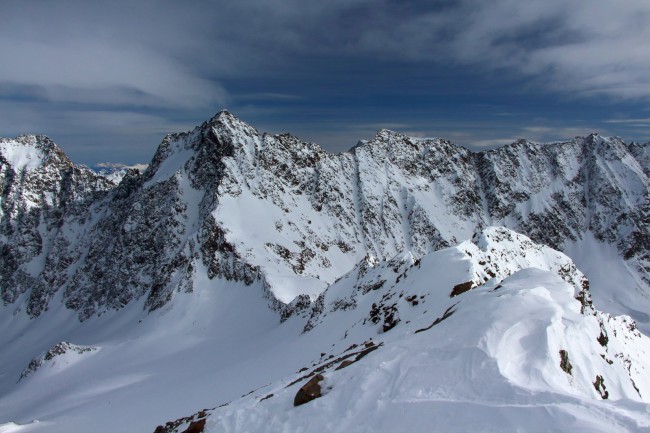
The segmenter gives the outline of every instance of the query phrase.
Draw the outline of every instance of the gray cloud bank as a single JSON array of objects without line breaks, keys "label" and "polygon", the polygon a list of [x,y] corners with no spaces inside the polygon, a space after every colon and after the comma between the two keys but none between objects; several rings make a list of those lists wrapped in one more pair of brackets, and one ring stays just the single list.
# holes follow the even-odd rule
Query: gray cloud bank
[{"label": "gray cloud bank", "polygon": [[[294,68],[305,78],[314,73],[322,85],[323,64],[313,59],[332,59],[332,74],[346,74],[346,65],[367,61],[394,62],[420,68],[462,68],[490,72],[528,82],[529,86],[581,98],[605,97],[612,100],[650,100],[650,3],[646,0],[509,0],[405,1],[333,0],[325,2],[290,0],[192,1],[156,0],[76,1],[3,0],[0,4],[0,54],[2,61],[0,74],[0,112],[26,112],[21,121],[38,128],[58,127],[47,120],[54,108],[59,111],[59,127],[65,124],[61,117],[112,111],[109,122],[125,117],[115,113],[140,113],[134,122],[125,120],[126,128],[138,122],[151,134],[168,126],[189,124],[200,112],[204,118],[221,106],[251,98],[251,92],[234,91],[226,84],[237,80],[259,82],[271,77],[277,82]],[[299,100],[303,96],[259,87],[254,93],[282,102]],[[15,122],[0,121],[0,132],[11,130]]]}]

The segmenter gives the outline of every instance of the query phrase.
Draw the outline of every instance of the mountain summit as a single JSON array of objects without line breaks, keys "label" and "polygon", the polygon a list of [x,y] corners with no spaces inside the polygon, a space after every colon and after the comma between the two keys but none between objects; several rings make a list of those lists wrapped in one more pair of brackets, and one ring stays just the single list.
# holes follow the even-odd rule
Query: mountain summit
[{"label": "mountain summit", "polygon": [[142,432],[300,431],[308,429],[335,431],[546,431],[550,430],[641,431],[648,428],[650,328],[650,144],[625,143],[619,138],[591,135],[557,143],[516,142],[494,150],[474,152],[443,139],[421,139],[386,130],[337,155],[288,134],[264,134],[224,110],[191,131],[166,136],[145,170],[126,170],[117,182],[71,162],[47,136],[27,136],[0,140],[0,403],[0,431]]}]

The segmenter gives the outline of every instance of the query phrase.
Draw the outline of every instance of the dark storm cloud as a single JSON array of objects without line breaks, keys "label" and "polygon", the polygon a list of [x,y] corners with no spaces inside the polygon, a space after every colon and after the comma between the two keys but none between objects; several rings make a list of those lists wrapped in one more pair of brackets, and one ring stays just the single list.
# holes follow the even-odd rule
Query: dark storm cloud
[{"label": "dark storm cloud", "polygon": [[[85,139],[98,143],[93,151],[101,152],[101,140],[93,136],[110,130],[113,144],[134,131],[154,146],[161,132],[202,121],[225,104],[254,123],[296,131],[343,146],[344,134],[365,132],[368,124],[397,123],[406,131],[428,134],[435,125],[457,125],[457,129],[441,128],[464,142],[488,140],[486,115],[459,120],[463,108],[452,118],[448,106],[458,105],[459,96],[474,95],[473,103],[490,101],[511,94],[551,91],[565,99],[591,100],[598,95],[613,101],[638,100],[645,104],[650,96],[650,24],[650,3],[645,0],[577,0],[410,1],[335,0],[324,2],[289,0],[196,1],[152,0],[104,2],[70,1],[4,0],[0,5],[0,54],[3,62],[0,71],[0,133],[45,132],[70,137],[81,123]],[[590,123],[580,119],[571,125],[502,116],[501,124],[515,131],[500,139],[541,128],[578,129]],[[643,117],[629,108],[606,126],[631,125],[623,120]],[[501,101],[500,113],[521,113],[522,109]],[[103,160],[111,152],[107,141],[104,148]],[[601,123],[616,116],[607,114],[600,119]],[[338,124],[339,136],[329,131]],[[484,125],[483,133],[471,125]],[[352,115],[358,126],[348,124]]]}]

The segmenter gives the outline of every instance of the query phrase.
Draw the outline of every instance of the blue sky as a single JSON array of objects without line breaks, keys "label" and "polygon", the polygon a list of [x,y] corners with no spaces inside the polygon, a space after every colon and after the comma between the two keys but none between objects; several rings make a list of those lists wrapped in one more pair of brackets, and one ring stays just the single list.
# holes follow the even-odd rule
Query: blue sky
[{"label": "blue sky", "polygon": [[263,131],[291,133],[334,152],[348,149],[361,139],[369,139],[382,127],[418,136],[443,137],[471,148],[492,147],[522,138],[546,142],[596,132],[638,141],[650,141],[650,7],[648,0],[506,0],[406,1],[332,0],[328,2],[289,0],[193,1],[157,0],[71,1],[3,0],[0,4],[0,137],[42,132],[53,138],[75,162],[90,164],[107,161],[128,163],[147,162],[165,133],[190,129],[224,108]]}]

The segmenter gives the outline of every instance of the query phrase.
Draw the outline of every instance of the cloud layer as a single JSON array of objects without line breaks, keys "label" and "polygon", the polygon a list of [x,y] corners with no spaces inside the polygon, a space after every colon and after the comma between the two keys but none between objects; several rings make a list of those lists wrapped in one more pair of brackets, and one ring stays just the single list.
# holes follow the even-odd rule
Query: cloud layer
[{"label": "cloud layer", "polygon": [[[483,100],[525,93],[606,105],[630,102],[647,106],[650,95],[650,3],[646,0],[532,0],[454,1],[338,0],[315,2],[296,0],[243,0],[236,2],[197,0],[190,3],[171,0],[103,1],[4,0],[0,5],[3,24],[0,28],[0,111],[23,114],[14,123],[0,120],[0,134],[18,132],[73,129],[80,112],[90,124],[116,123],[131,129],[127,114],[136,113],[136,124],[145,119],[148,133],[197,122],[225,105],[253,114],[250,121],[272,119],[264,114],[272,110],[284,125],[292,126],[291,116],[299,117],[306,112],[331,114],[336,105],[352,107],[351,100],[384,116],[359,118],[359,123],[386,122],[388,114],[409,109],[412,116],[434,116],[457,95],[484,95]],[[626,121],[648,117],[634,106],[601,118],[617,120],[606,125],[643,125],[647,123]],[[416,98],[428,96],[430,106]],[[530,120],[518,129],[534,127]],[[58,124],[49,119],[56,111]],[[401,117],[391,122],[405,123]]]},{"label": "cloud layer", "polygon": [[428,6],[433,2],[355,1],[306,2],[293,0],[185,3],[146,0],[134,2],[7,1],[0,6],[3,16],[10,17],[0,28],[0,51],[3,56],[0,83],[39,87],[46,99],[123,104],[176,104],[183,106],[226,101],[226,91],[218,84],[221,78],[238,74],[253,75],[262,67],[273,68],[304,55],[368,56],[440,64],[452,61],[480,68],[496,68],[534,78],[541,84],[554,89],[627,98],[650,98],[650,3],[645,0],[578,0],[490,1],[463,0]]}]

